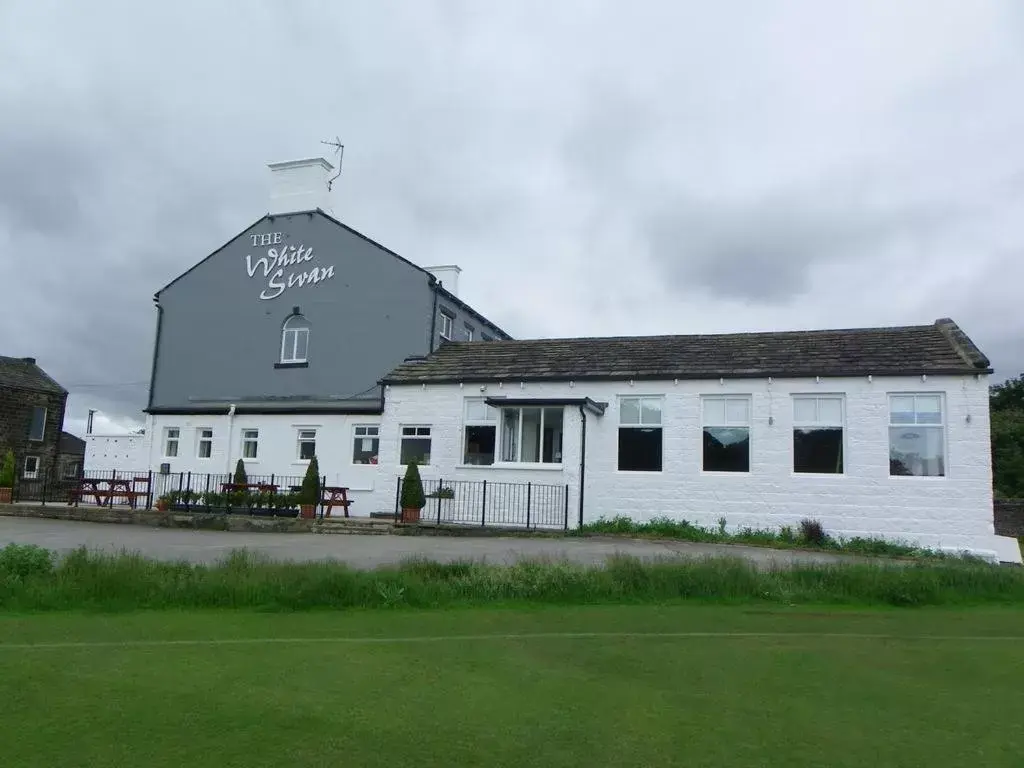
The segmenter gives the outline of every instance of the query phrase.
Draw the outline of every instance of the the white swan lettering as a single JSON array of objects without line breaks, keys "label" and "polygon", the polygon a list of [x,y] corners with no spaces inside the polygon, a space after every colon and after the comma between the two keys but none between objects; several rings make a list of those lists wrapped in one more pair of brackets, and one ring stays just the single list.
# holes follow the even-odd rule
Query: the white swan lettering
[{"label": "the white swan lettering", "polygon": [[[256,277],[258,273],[267,280],[267,286],[259,295],[261,301],[276,298],[289,288],[317,283],[334,277],[333,265],[325,267],[311,265],[308,269],[304,266],[314,258],[313,249],[300,245],[268,248],[266,256],[262,256],[254,260],[250,254],[246,254],[246,269],[250,278]],[[273,233],[272,236],[252,235],[254,246],[262,239],[267,242],[280,243],[280,233]]]}]

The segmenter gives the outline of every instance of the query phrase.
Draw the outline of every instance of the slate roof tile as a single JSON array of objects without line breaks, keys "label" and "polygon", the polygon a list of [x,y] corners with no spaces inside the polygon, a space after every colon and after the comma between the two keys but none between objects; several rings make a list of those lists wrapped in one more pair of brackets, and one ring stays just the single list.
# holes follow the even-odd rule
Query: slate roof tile
[{"label": "slate roof tile", "polygon": [[871,375],[970,374],[991,372],[989,361],[951,319],[943,318],[930,325],[890,327],[725,334],[508,340],[489,342],[449,342],[423,360],[407,360],[382,379],[382,383],[410,383],[513,380],[608,379],[789,377]]}]

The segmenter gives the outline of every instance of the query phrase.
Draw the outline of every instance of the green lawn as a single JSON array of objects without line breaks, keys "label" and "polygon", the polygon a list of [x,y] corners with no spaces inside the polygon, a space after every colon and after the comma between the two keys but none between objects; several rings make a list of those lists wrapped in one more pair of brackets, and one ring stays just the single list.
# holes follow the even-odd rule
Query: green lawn
[{"label": "green lawn", "polygon": [[[280,613],[167,611],[110,615],[60,613],[0,616],[0,766],[25,766],[601,766],[1020,766],[1024,748],[1024,611],[1017,609],[843,609],[673,605]],[[636,633],[616,636],[508,637],[515,634]],[[648,636],[644,633],[724,633],[717,636]]]}]

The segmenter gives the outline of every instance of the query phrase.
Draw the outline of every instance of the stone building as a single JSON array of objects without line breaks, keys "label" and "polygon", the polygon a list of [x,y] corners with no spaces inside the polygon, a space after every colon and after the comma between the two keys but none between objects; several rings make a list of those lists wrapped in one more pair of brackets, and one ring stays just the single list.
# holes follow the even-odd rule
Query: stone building
[{"label": "stone building", "polygon": [[31,481],[47,477],[56,467],[68,392],[36,364],[35,357],[19,358],[0,356],[0,458],[13,449],[18,479]]}]

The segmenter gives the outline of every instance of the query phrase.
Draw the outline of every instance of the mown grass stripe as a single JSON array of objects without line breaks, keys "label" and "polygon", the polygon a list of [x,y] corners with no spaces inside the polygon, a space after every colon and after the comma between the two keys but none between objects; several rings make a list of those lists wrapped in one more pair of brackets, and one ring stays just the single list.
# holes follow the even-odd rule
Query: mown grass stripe
[{"label": "mown grass stripe", "polygon": [[491,641],[605,639],[835,639],[940,642],[1021,642],[1024,636],[948,635],[904,635],[883,633],[831,632],[756,632],[699,631],[695,632],[567,632],[380,637],[367,636],[357,637],[209,638],[163,640],[88,641],[25,643],[0,643],[0,650],[44,650],[152,647],[293,644],[388,644]]}]

